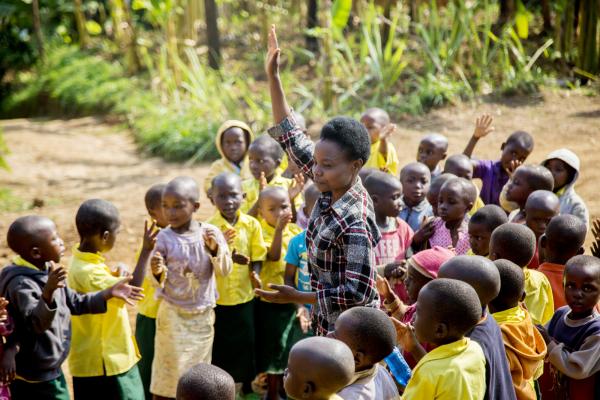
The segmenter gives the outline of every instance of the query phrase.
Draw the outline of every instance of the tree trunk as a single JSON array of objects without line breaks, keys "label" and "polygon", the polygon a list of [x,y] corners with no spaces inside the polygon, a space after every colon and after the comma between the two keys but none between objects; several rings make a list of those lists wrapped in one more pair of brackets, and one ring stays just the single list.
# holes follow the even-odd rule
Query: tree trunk
[{"label": "tree trunk", "polygon": [[74,13],[77,30],[79,37],[79,43],[81,48],[86,48],[89,42],[89,38],[87,32],[85,20],[85,16],[82,10],[82,0],[74,0]]},{"label": "tree trunk", "polygon": [[32,3],[33,25],[36,41],[38,49],[39,57],[43,60],[45,55],[44,50],[44,45],[42,32],[41,28],[41,24],[39,8],[39,4],[38,0],[33,0]]},{"label": "tree trunk", "polygon": [[[308,4],[307,15],[307,28],[310,29],[316,28],[318,25],[318,0],[309,0]],[[313,52],[319,52],[319,46],[318,39],[315,37],[310,35],[306,35],[305,42],[306,40],[306,48]]]},{"label": "tree trunk", "polygon": [[221,60],[219,31],[217,22],[218,14],[218,9],[215,0],[204,0],[208,49],[209,51],[209,66],[214,69],[219,69]]},{"label": "tree trunk", "polygon": [[578,57],[577,66],[582,70],[591,74],[596,74],[598,70],[597,43],[598,4],[598,0],[583,0],[580,4],[580,27],[578,49]]}]

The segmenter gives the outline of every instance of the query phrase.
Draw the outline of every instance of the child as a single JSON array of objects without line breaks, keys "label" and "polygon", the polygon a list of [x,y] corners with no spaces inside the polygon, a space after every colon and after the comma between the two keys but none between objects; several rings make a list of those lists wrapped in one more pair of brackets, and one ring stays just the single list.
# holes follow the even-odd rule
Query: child
[{"label": "child", "polygon": [[269,129],[269,133],[286,149],[288,155],[314,182],[321,193],[313,211],[306,234],[307,252],[311,269],[313,292],[305,293],[284,285],[270,285],[271,291],[256,289],[256,293],[265,299],[282,303],[316,304],[313,311],[313,324],[317,334],[323,335],[333,328],[338,315],[346,309],[360,305],[377,307],[379,302],[376,287],[376,272],[374,262],[373,249],[381,237],[375,221],[372,203],[358,176],[360,170],[369,157],[370,140],[366,129],[358,121],[344,117],[333,118],[322,127],[319,141],[315,146],[301,131],[294,120],[284,94],[279,73],[279,50],[274,25],[269,34],[269,44],[265,68],[269,83],[273,116],[278,125]]},{"label": "child", "polygon": [[509,221],[517,223],[525,223],[525,205],[530,194],[538,190],[542,190],[551,191],[553,186],[553,178],[551,172],[544,167],[536,165],[524,165],[517,168],[512,177],[507,187],[506,197],[508,201],[513,201],[518,205],[519,209],[513,211],[509,216]]},{"label": "child", "polygon": [[[293,335],[290,335],[296,317],[296,307],[292,304],[277,304],[262,300],[256,303],[257,353],[257,371],[266,372],[268,385],[267,399],[276,399],[283,388],[283,375]],[[290,223],[292,217],[291,204],[287,191],[280,187],[267,187],[260,193],[259,202],[260,221],[265,243],[268,249],[266,259],[260,272],[260,279],[262,287],[267,287],[271,284],[278,285],[283,285],[286,266],[285,259],[290,240],[301,231],[297,225]]]},{"label": "child", "polygon": [[436,217],[438,216],[438,212],[437,208],[438,206],[439,194],[443,185],[447,182],[457,177],[453,174],[447,173],[443,173],[434,179],[433,178],[426,196],[427,200],[431,206],[433,216]]},{"label": "child", "polygon": [[371,141],[370,156],[364,167],[377,169],[397,177],[398,171],[398,158],[395,147],[389,141],[390,137],[396,130],[396,126],[390,123],[390,119],[388,113],[384,110],[377,108],[372,108],[365,111],[360,120],[367,130]]},{"label": "child", "polygon": [[564,293],[563,278],[564,280],[564,266],[568,260],[575,256],[584,252],[583,247],[587,231],[586,227],[582,220],[575,216],[571,215],[560,215],[553,218],[547,226],[544,234],[540,239],[540,253],[543,257],[543,262],[537,270],[545,275],[550,283],[553,295],[554,310],[567,305]]},{"label": "child", "polygon": [[480,345],[483,351],[486,362],[486,399],[515,399],[509,367],[507,362],[500,328],[493,318],[488,314],[487,305],[500,293],[501,283],[499,273],[493,262],[481,256],[457,256],[444,263],[439,270],[438,278],[456,279],[467,283],[473,287],[477,293],[483,309],[479,322],[466,336]]},{"label": "child", "polygon": [[[473,178],[481,179],[482,185],[480,196],[485,204],[493,204],[500,205],[499,200],[500,194],[503,188],[509,179],[509,174],[513,172],[517,166],[523,164],[533,150],[534,144],[533,139],[529,133],[522,131],[518,131],[511,134],[501,146],[502,153],[499,161],[483,160],[472,160],[474,168],[473,174]],[[493,119],[488,115],[484,115],[476,119],[475,130],[469,142],[462,153],[471,158],[474,149],[478,141],[495,129],[491,126]]]},{"label": "child", "polygon": [[552,218],[558,215],[559,211],[559,201],[555,194],[549,191],[543,190],[538,190],[530,194],[525,205],[525,223],[534,233],[536,237],[536,250],[533,258],[527,267],[535,269],[539,266],[539,250],[538,248],[539,238],[544,234],[546,227]]},{"label": "child", "polygon": [[[135,336],[141,358],[138,363],[138,367],[144,387],[146,399],[151,399],[150,386],[152,367],[152,362],[154,355],[154,343],[156,327],[156,317],[160,300],[155,297],[155,288],[152,282],[152,278],[148,273],[144,278],[142,286],[144,297],[138,304],[138,313],[136,319],[136,323]],[[162,211],[162,194],[166,185],[164,184],[156,184],[149,188],[144,197],[145,205],[150,218],[155,221],[157,229],[163,229],[169,225]]]},{"label": "child", "polygon": [[248,149],[254,138],[253,130],[245,123],[237,120],[226,120],[219,128],[215,137],[215,145],[222,158],[212,163],[205,179],[204,189],[208,194],[213,177],[223,172],[231,172],[240,176],[242,180],[247,179],[251,177],[248,161]]},{"label": "child", "polygon": [[542,163],[543,166],[549,169],[553,176],[554,180],[554,186],[553,190],[560,200],[560,214],[570,214],[580,218],[585,225],[589,228],[589,212],[584,202],[575,191],[574,186],[579,177],[580,161],[576,154],[565,148],[551,152]]},{"label": "child", "polygon": [[177,380],[190,367],[200,362],[211,362],[211,357],[214,333],[213,325],[215,320],[214,311],[217,295],[215,274],[228,275],[232,269],[232,259],[226,242],[220,230],[212,225],[195,221],[193,216],[200,206],[198,185],[191,177],[177,177],[168,183],[163,193],[162,200],[163,211],[170,226],[160,231],[157,237],[156,251],[151,261],[154,284],[158,287],[157,292],[162,299],[158,310],[156,322],[155,353],[152,368],[151,391],[155,398],[175,398]]},{"label": "child", "polygon": [[600,261],[593,256],[579,255],[567,261],[565,268],[565,295],[568,306],[558,309],[545,329],[538,327],[548,346],[548,359],[555,383],[550,387],[542,387],[542,394],[544,399],[563,399],[567,398],[575,400],[597,398],[600,394],[600,381],[597,376],[600,369],[600,315],[595,311],[595,307],[600,300]]},{"label": "child", "polygon": [[199,399],[206,400],[234,400],[236,397],[236,392],[234,380],[227,372],[217,366],[206,363],[199,363],[186,371],[178,380],[176,394],[176,400],[195,400]]},{"label": "child", "polygon": [[470,218],[468,226],[469,238],[471,250],[468,254],[471,255],[478,255],[486,257],[489,255],[489,243],[492,232],[498,227],[508,222],[506,214],[498,205],[488,204],[480,209]]},{"label": "child", "polygon": [[427,199],[427,194],[430,186],[431,176],[429,169],[424,163],[412,162],[403,167],[400,174],[400,178],[403,189],[403,195],[401,204],[402,208],[399,215],[401,219],[408,223],[408,224],[415,233],[420,227],[424,219],[433,216],[432,208]]},{"label": "child", "polygon": [[485,394],[485,357],[479,344],[465,337],[466,333],[473,329],[481,317],[481,305],[475,290],[465,282],[451,279],[436,279],[425,285],[419,293],[414,328],[397,321],[394,322],[398,332],[398,341],[413,354],[418,344],[417,340],[437,347],[426,354],[422,354],[418,363],[412,371],[412,376],[404,392],[403,399],[483,399]]},{"label": "child", "polygon": [[430,246],[452,247],[458,255],[466,254],[470,248],[468,230],[468,212],[473,205],[476,195],[476,190],[472,183],[462,178],[455,178],[445,183],[441,188],[438,203],[438,212],[439,216],[433,221],[433,232],[428,241]]},{"label": "child", "polygon": [[499,294],[490,304],[490,309],[493,317],[500,326],[506,354],[516,395],[519,400],[536,400],[536,392],[534,388],[534,380],[538,379],[543,370],[543,362],[546,352],[546,346],[541,336],[533,324],[529,312],[519,303],[525,298],[524,283],[525,278],[522,269],[510,261],[502,259],[493,261],[500,275],[501,287]]},{"label": "child", "polygon": [[399,180],[395,177],[379,171],[374,171],[366,180],[364,185],[372,199],[375,211],[376,221],[381,233],[381,239],[378,244],[374,249],[376,262],[377,266],[383,266],[405,260],[405,254],[412,240],[413,232],[409,225],[404,221],[398,217],[401,206],[402,186]]},{"label": "child", "polygon": [[[449,173],[461,178],[467,179],[468,181],[472,181],[473,173],[473,166],[470,159],[463,154],[454,154],[447,159],[444,165],[443,173]],[[477,188],[477,196],[474,204],[472,208],[469,212],[470,217],[471,216],[485,205],[485,204],[481,199],[479,195],[479,191]]]},{"label": "child", "polygon": [[438,163],[447,157],[448,139],[444,136],[436,133],[432,133],[422,138],[419,144],[416,159],[416,161],[424,164],[429,168],[431,175],[431,179],[433,179],[441,174],[442,170]]},{"label": "child", "polygon": [[216,285],[219,295],[215,309],[215,332],[212,356],[212,363],[226,370],[243,389],[246,393],[251,390],[250,383],[255,376],[255,319],[253,286],[258,287],[256,276],[260,271],[267,252],[260,223],[254,218],[239,211],[244,195],[241,186],[241,180],[237,175],[230,173],[221,173],[214,178],[211,187],[211,200],[218,211],[207,222],[220,229],[227,239],[232,257],[233,265],[231,273],[225,277],[216,274]]},{"label": "child", "polygon": [[302,203],[302,199],[298,196],[302,191],[304,183],[302,175],[298,174],[293,180],[282,177],[277,169],[280,165],[283,155],[283,151],[276,141],[266,135],[262,135],[253,141],[248,149],[249,165],[252,178],[243,181],[242,186],[245,197],[241,207],[241,211],[253,217],[258,217],[258,198],[261,190],[268,186],[282,187],[288,191],[294,206],[294,214],[300,207]]},{"label": "child", "polygon": [[535,235],[527,226],[513,223],[507,223],[496,228],[492,234],[490,241],[490,253],[489,258],[493,261],[499,259],[506,259],[520,266],[523,270],[525,278],[525,291],[526,295],[524,302],[531,315],[534,324],[543,324],[549,321],[554,311],[552,291],[549,281],[544,274],[526,267],[533,257],[535,250]]},{"label": "child", "polygon": [[[312,292],[311,281],[311,274],[308,265],[308,258],[306,250],[306,228],[303,231],[292,238],[289,242],[288,249],[285,255],[286,268],[285,271],[285,284],[294,287],[298,290],[304,292]],[[297,310],[296,315],[298,319],[302,333],[307,334],[311,330],[310,325],[310,315],[311,304],[296,304]],[[310,215],[318,197],[319,193],[314,184],[309,186],[305,192],[305,208],[306,215]]]},{"label": "child", "polygon": [[320,193],[315,184],[311,184],[306,186],[304,190],[304,202],[303,206],[299,209],[297,213],[296,224],[302,229],[306,230],[308,226],[308,222],[310,218],[310,214],[320,194]]},{"label": "child", "polygon": [[[107,304],[106,314],[72,316],[72,346],[69,356],[69,368],[73,378],[73,389],[75,399],[93,398],[108,387],[115,391],[113,396],[124,396],[130,399],[144,399],[143,385],[137,366],[140,357],[132,334],[127,310],[122,301],[114,300]],[[78,209],[75,222],[80,239],[79,245],[73,248],[68,277],[68,286],[79,293],[89,293],[108,288],[118,282],[121,278],[113,275],[105,263],[104,254],[113,248],[121,224],[119,214],[115,206],[105,200],[93,199],[84,202]],[[154,224],[148,230],[153,233],[150,242],[146,238],[130,283],[135,286],[141,286],[149,257],[154,246],[154,239],[157,235]]]},{"label": "child", "polygon": [[393,323],[384,312],[373,308],[365,307],[356,307],[343,312],[336,322],[335,331],[327,335],[345,343],[353,351],[355,370],[355,376],[353,382],[337,393],[343,399],[352,400],[361,398],[386,400],[399,398],[399,393],[393,378],[380,363],[395,349],[396,333]]},{"label": "child", "polygon": [[[71,345],[71,315],[111,312],[117,301],[109,299],[116,298],[129,303],[142,298],[141,289],[127,284],[132,278],[115,278],[106,271],[113,281],[106,289],[87,294],[78,294],[66,285],[67,270],[58,264],[64,251],[64,245],[53,222],[45,217],[31,215],[19,218],[10,225],[7,236],[8,246],[18,255],[10,266],[5,267],[0,275],[0,290],[9,302],[8,309],[14,323],[14,331],[3,349],[5,358],[16,359],[16,379],[10,385],[13,399],[69,399],[67,383],[60,367],[69,353]],[[131,388],[132,398],[143,399],[143,391],[138,377],[138,385]],[[145,253],[151,250],[154,238],[148,229],[145,233]],[[103,393],[114,397],[119,396],[107,386]],[[102,363],[102,357],[99,361],[91,358],[86,361],[90,364]],[[113,332],[108,332],[106,339],[110,345]],[[94,331],[88,331],[87,335],[93,335]],[[120,308],[128,315],[121,303]],[[131,341],[131,336],[127,336],[126,340]],[[107,362],[107,368],[113,366]]]},{"label": "child", "polygon": [[290,352],[284,379],[284,387],[288,398],[298,400],[342,400],[336,393],[350,383],[354,376],[354,362],[352,352],[347,345],[338,340],[324,337],[312,337],[301,340],[293,346]]}]

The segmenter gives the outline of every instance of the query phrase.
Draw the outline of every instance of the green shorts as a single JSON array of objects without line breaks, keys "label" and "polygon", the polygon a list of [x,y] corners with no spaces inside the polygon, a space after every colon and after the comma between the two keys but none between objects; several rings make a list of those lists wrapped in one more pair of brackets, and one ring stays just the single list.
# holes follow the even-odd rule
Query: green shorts
[{"label": "green shorts", "polygon": [[137,365],[136,365],[128,371],[124,373],[112,376],[80,377],[73,377],[74,400],[105,400],[109,399],[130,400],[145,400],[143,386]]},{"label": "green shorts", "polygon": [[40,400],[69,400],[70,397],[64,375],[61,372],[60,376],[50,381],[32,383],[18,379],[14,380],[10,385],[11,397],[14,400],[29,400],[33,399]]}]

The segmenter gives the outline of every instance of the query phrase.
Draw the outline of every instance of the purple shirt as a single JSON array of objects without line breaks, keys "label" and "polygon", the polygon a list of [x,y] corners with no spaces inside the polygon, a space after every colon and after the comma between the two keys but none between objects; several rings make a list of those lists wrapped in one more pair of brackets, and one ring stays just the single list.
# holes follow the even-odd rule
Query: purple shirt
[{"label": "purple shirt", "polygon": [[474,168],[473,174],[473,178],[479,178],[482,182],[482,187],[480,193],[480,197],[485,204],[491,204],[500,205],[499,200],[500,194],[504,186],[508,181],[509,178],[507,173],[503,169],[500,161],[484,160],[479,160]]}]

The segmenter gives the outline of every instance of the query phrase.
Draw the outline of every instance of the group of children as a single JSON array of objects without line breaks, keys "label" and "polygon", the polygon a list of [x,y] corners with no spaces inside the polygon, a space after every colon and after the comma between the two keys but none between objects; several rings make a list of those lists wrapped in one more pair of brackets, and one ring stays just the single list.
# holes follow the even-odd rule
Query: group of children
[{"label": "group of children", "polygon": [[[415,160],[399,169],[398,157],[390,138],[397,129],[383,109],[368,109],[359,121],[339,117],[325,124],[316,148],[306,135],[300,114],[289,112],[277,75],[279,51],[272,29],[267,67],[276,127],[256,139],[248,124],[233,120],[223,123],[215,138],[222,159],[213,163],[203,187],[216,211],[206,222],[194,217],[200,206],[200,185],[191,177],[180,177],[148,189],[145,200],[148,216],[134,269],[108,267],[105,256],[114,245],[121,224],[117,208],[103,199],[86,200],[74,217],[79,237],[67,269],[60,264],[65,247],[52,220],[39,216],[23,216],[12,223],[7,234],[8,245],[18,256],[0,273],[0,329],[3,338],[0,377],[15,399],[69,399],[61,364],[68,358],[75,399],[232,399],[258,393],[268,399],[470,399],[600,399],[600,259],[582,254],[589,223],[588,210],[573,188],[580,170],[577,156],[564,148],[551,153],[541,165],[525,164],[535,141],[527,132],[513,132],[502,145],[499,161],[471,159],[477,141],[493,131],[491,116],[481,116],[463,153],[448,156],[448,139],[436,133],[423,137]],[[125,305],[139,300],[134,337]],[[481,179],[481,188],[471,180]]]}]

